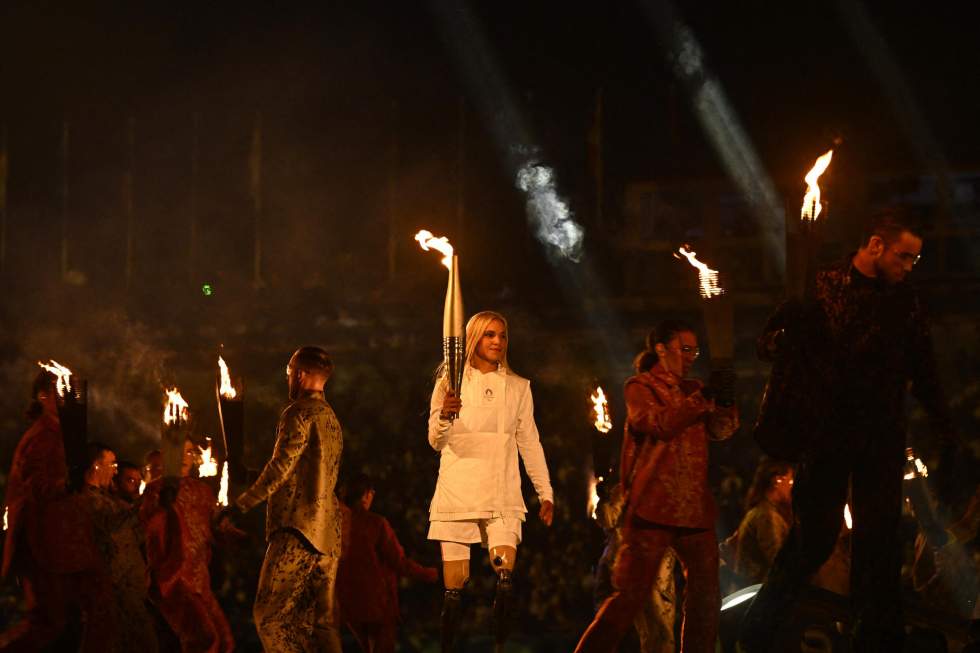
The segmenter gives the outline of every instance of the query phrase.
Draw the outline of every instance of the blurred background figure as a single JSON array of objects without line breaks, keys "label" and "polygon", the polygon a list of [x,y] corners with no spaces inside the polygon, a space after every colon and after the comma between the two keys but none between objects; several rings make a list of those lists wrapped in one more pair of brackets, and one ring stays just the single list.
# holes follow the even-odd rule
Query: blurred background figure
[{"label": "blurred background figure", "polygon": [[181,476],[175,492],[169,478],[157,479],[146,486],[139,515],[146,532],[146,552],[150,578],[150,594],[167,623],[177,636],[183,653],[228,653],[234,649],[234,642],[228,622],[212,591],[210,574],[211,548],[216,532],[241,533],[224,521],[216,525],[212,524],[218,515],[216,495],[205,481],[190,477],[191,470],[200,462],[200,451],[194,443],[186,441]]},{"label": "blurred background figure", "polygon": [[739,588],[763,582],[773,562],[788,534],[792,521],[792,489],[794,481],[794,471],[790,463],[764,457],[759,464],[745,502],[746,513],[734,536],[734,570],[740,582]]},{"label": "blurred background figure", "polygon": [[350,510],[350,528],[349,543],[341,560],[338,576],[338,597],[343,620],[354,635],[361,649],[368,653],[393,653],[397,636],[397,625],[400,618],[398,594],[398,577],[402,576],[429,583],[438,581],[438,571],[433,567],[424,567],[406,555],[387,519],[371,510],[375,494],[374,484],[367,474],[359,473],[348,483],[347,500]]},{"label": "blurred background figure", "polygon": [[[116,454],[107,445],[92,441],[88,446],[88,466],[84,473],[85,487],[82,494],[90,513],[97,547],[110,579],[113,594],[109,603],[112,612],[114,626],[111,649],[115,653],[133,650],[134,642],[139,642],[140,651],[155,653],[158,649],[154,623],[146,604],[148,598],[146,568],[142,553],[143,535],[138,519],[137,508],[132,501],[121,498],[111,491],[117,476]],[[139,470],[135,468],[137,480]],[[136,482],[136,493],[140,485]]]},{"label": "blurred background figure", "polygon": [[134,463],[127,461],[118,462],[116,476],[114,480],[114,491],[116,496],[128,502],[134,503],[139,499],[140,493],[140,485],[143,480],[140,467]]}]

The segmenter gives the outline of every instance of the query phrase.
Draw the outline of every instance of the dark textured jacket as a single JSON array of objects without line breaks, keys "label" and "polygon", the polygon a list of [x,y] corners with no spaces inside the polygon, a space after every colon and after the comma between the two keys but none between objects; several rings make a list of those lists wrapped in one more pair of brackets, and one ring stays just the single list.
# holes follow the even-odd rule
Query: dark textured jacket
[{"label": "dark textured jacket", "polygon": [[302,534],[315,549],[324,554],[340,556],[341,542],[341,514],[335,490],[343,441],[340,424],[321,392],[309,392],[289,405],[282,413],[278,424],[276,444],[271,458],[253,485],[237,499],[237,504],[245,511],[267,499],[267,539],[279,529],[293,529]]}]

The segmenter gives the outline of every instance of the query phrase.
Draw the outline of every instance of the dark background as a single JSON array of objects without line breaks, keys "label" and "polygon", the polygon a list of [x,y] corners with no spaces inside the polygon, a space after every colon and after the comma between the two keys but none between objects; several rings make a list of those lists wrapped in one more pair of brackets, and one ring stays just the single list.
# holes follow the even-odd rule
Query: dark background
[{"label": "dark background", "polygon": [[[933,311],[938,356],[959,427],[973,444],[977,434],[977,299],[980,189],[976,28],[956,7],[839,1],[835,4],[682,2],[672,7],[704,52],[698,80],[682,77],[665,35],[682,33],[660,3],[495,3],[6,2],[0,6],[0,124],[5,131],[8,170],[0,299],[0,468],[5,469],[20,433],[36,360],[54,358],[89,380],[91,435],[116,446],[122,459],[138,460],[156,444],[162,388],[177,383],[190,403],[201,434],[217,434],[212,384],[218,348],[246,385],[249,466],[259,469],[271,450],[275,420],[285,398],[284,365],[294,347],[312,342],[329,348],[338,366],[327,393],[346,431],[342,475],[365,469],[379,480],[377,510],[390,518],[410,554],[435,565],[438,549],[425,540],[426,511],[438,464],[423,435],[432,371],[438,362],[444,274],[435,255],[421,252],[411,237],[421,227],[449,237],[458,249],[467,309],[498,308],[511,318],[511,363],[534,383],[537,417],[557,493],[558,519],[550,531],[529,517],[518,564],[526,612],[518,640],[542,650],[569,648],[592,614],[590,578],[601,535],[585,515],[593,443],[603,459],[616,453],[623,412],[620,389],[648,329],[662,317],[679,315],[702,325],[693,271],[669,253],[686,240],[732,280],[742,416],[750,426],[767,369],[753,359],[753,338],[784,291],[776,253],[690,98],[710,76],[728,99],[727,125],[739,124],[788,216],[796,215],[811,162],[836,143],[834,163],[822,180],[827,210],[825,260],[853,249],[862,218],[876,206],[900,202],[921,214],[928,228],[923,260],[915,274]],[[533,160],[555,169],[558,192],[586,232],[581,261],[566,261],[535,239],[515,177],[515,151],[531,146]],[[759,452],[746,428],[713,451],[712,476],[726,509],[718,533],[730,533]],[[257,649],[248,609],[262,547],[255,541],[224,561],[230,571],[218,586],[244,651]],[[422,648],[436,633],[439,591],[414,585],[403,605],[405,645]],[[610,392],[615,426],[606,443],[594,444],[587,397],[598,382]],[[484,633],[491,590],[488,570],[476,595],[472,633]],[[911,435],[928,457],[933,453],[920,411],[911,407]],[[461,31],[451,17],[463,7],[478,32]],[[465,63],[474,55],[500,75],[495,81]],[[596,184],[597,146],[601,151],[602,187]]]}]

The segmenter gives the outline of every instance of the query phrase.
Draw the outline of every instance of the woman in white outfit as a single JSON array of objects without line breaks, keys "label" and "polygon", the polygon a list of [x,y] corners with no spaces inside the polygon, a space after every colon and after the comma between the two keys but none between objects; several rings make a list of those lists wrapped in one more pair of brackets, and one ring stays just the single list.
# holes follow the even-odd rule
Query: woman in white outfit
[{"label": "woman in white outfit", "polygon": [[[439,475],[430,508],[429,539],[440,541],[446,590],[442,615],[442,651],[451,651],[459,617],[461,594],[469,576],[470,546],[478,543],[489,550],[491,564],[498,578],[494,606],[494,627],[497,650],[501,650],[507,635],[513,601],[512,573],[527,509],[522,497],[518,453],[522,460],[540,501],[539,517],[549,527],[553,517],[553,495],[545,458],[534,419],[530,382],[512,372],[507,362],[508,331],[506,319],[497,312],[485,311],[472,316],[466,326],[466,362],[459,397],[448,392],[445,374],[441,369],[431,398],[428,441],[441,456]],[[459,415],[454,421],[448,418],[453,412]]]}]

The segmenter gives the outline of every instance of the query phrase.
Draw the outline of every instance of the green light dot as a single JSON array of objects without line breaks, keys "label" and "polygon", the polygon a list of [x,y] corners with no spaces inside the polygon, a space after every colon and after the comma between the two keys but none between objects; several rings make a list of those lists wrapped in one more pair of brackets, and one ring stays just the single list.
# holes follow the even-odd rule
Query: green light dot
[{"label": "green light dot", "polygon": [[201,288],[202,294],[205,296],[211,296],[213,293],[213,289],[210,283],[204,283]]}]

